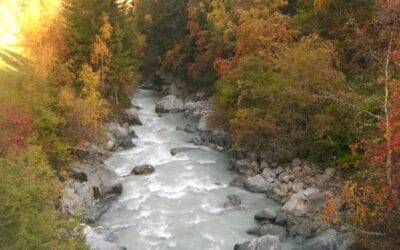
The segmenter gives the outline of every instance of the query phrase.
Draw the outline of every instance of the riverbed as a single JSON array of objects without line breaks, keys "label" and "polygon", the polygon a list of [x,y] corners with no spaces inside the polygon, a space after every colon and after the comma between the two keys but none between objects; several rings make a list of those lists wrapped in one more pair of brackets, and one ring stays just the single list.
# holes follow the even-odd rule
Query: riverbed
[{"label": "riverbed", "polygon": [[[234,244],[255,238],[245,233],[246,229],[251,228],[257,225],[253,218],[254,214],[267,207],[275,211],[279,208],[277,204],[268,200],[264,194],[256,194],[228,185],[235,178],[236,174],[226,170],[229,164],[230,157],[227,153],[205,147],[199,147],[187,142],[196,135],[175,129],[179,126],[184,127],[187,123],[197,127],[197,121],[186,118],[181,114],[166,114],[160,115],[155,112],[155,106],[160,97],[158,93],[150,90],[139,89],[131,102],[140,108],[138,112],[143,125],[133,127],[139,138],[133,141],[138,146],[132,149],[116,153],[104,163],[120,176],[120,181],[123,185],[123,193],[94,226],[106,228],[112,232],[118,245],[127,247],[127,249],[186,249],[194,250],[215,249],[233,249]],[[145,176],[137,176],[129,174],[134,167],[143,164],[153,165],[156,170],[153,174]],[[243,201],[239,207],[225,209],[223,205],[228,199],[229,194],[235,194]],[[195,149],[172,156],[170,150],[177,147],[194,147]],[[290,245],[283,243],[283,249],[290,249]]]}]

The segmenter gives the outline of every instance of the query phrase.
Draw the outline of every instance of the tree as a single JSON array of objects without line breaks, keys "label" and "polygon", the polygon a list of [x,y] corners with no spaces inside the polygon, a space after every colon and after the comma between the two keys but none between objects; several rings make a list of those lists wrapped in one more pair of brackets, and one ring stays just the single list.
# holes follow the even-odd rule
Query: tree
[{"label": "tree", "polygon": [[103,16],[103,24],[100,29],[98,34],[95,35],[95,39],[92,50],[91,57],[91,63],[99,69],[100,73],[100,85],[105,89],[106,81],[106,75],[109,70],[110,65],[112,56],[108,43],[111,38],[112,34],[112,27],[110,23],[109,24],[109,19],[108,15],[104,13]]},{"label": "tree", "polygon": [[0,201],[2,205],[0,208],[0,220],[3,224],[0,228],[0,248],[5,249],[87,249],[84,242],[84,239],[78,226],[72,222],[69,222],[62,216],[56,213],[55,207],[60,188],[57,186],[53,172],[48,164],[45,156],[38,147],[32,147],[27,150],[18,154],[12,154],[4,158],[0,158],[0,174],[2,178],[0,185]]}]

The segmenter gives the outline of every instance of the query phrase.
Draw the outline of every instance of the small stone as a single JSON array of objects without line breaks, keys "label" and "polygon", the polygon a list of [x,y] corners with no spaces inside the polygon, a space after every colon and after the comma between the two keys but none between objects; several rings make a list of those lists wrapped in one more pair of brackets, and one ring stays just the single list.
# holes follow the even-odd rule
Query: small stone
[{"label": "small stone", "polygon": [[142,166],[137,166],[132,169],[131,173],[137,175],[147,175],[153,173],[155,170],[153,166],[149,165],[140,165]]},{"label": "small stone", "polygon": [[293,168],[297,167],[301,167],[302,163],[302,161],[298,158],[297,158],[293,160],[291,165],[292,165]]}]

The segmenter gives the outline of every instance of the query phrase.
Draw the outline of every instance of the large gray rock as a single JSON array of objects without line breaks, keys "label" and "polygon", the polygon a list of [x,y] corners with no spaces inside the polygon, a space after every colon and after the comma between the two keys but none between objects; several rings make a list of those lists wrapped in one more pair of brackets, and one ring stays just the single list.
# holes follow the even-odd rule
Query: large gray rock
[{"label": "large gray rock", "polygon": [[260,227],[259,234],[262,235],[271,235],[278,236],[281,241],[286,240],[288,235],[288,234],[285,227],[271,224],[265,224]]},{"label": "large gray rock", "polygon": [[276,216],[276,212],[268,208],[264,208],[263,210],[257,213],[254,217],[255,220],[260,221],[271,220],[271,221],[275,220]]},{"label": "large gray rock", "polygon": [[142,125],[142,123],[139,117],[139,115],[136,109],[137,108],[129,108],[124,111],[124,114],[122,118],[124,121],[131,125]]},{"label": "large gray rock", "polygon": [[153,173],[155,170],[153,166],[149,165],[140,165],[142,166],[137,166],[132,169],[131,173],[135,175],[147,175]]},{"label": "large gray rock", "polygon": [[155,109],[157,113],[166,113],[181,112],[183,108],[183,102],[175,96],[173,95],[170,95],[163,97],[161,100],[156,103],[156,109]]},{"label": "large gray rock", "polygon": [[84,220],[89,223],[93,223],[108,209],[109,205],[113,198],[122,193],[122,185],[119,183],[117,175],[102,164],[95,164],[91,165],[78,163],[71,163],[69,167],[70,168],[71,176],[75,178],[69,185],[64,188],[64,192],[59,204],[59,211],[66,213],[75,214],[83,211],[85,214]]},{"label": "large gray rock", "polygon": [[234,250],[281,250],[280,241],[279,242],[279,237],[271,235],[266,235],[264,236],[263,236],[241,244],[237,244],[234,246]]},{"label": "large gray rock", "polygon": [[260,193],[265,192],[272,189],[272,187],[271,183],[268,183],[261,175],[257,175],[253,177],[249,177],[244,183],[245,188],[251,192]]},{"label": "large gray rock", "polygon": [[332,229],[329,229],[321,234],[307,241],[304,246],[304,249],[311,250],[336,250],[337,248],[337,234],[336,230]]}]

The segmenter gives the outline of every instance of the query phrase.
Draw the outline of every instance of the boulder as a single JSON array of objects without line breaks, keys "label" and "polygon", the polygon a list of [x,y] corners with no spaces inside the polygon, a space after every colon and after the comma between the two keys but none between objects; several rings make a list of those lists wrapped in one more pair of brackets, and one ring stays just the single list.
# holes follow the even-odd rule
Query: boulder
[{"label": "boulder", "polygon": [[274,193],[281,197],[286,197],[288,194],[288,188],[287,184],[283,183],[281,183],[277,184],[274,188]]},{"label": "boulder", "polygon": [[295,215],[296,216],[300,216],[304,215],[307,211],[307,207],[305,206],[304,201],[305,200],[301,199],[301,193],[297,193],[297,194],[292,195],[289,200],[285,203],[281,210],[287,214]]},{"label": "boulder", "polygon": [[304,249],[311,250],[336,250],[337,248],[337,234],[336,230],[332,229],[330,229],[313,238],[307,241],[304,246]]},{"label": "boulder", "polygon": [[124,122],[126,122],[131,125],[142,125],[142,123],[139,117],[139,115],[136,109],[137,108],[129,108],[124,111],[124,116],[122,118]]},{"label": "boulder", "polygon": [[275,220],[276,216],[276,212],[267,208],[264,208],[263,210],[257,213],[254,217],[255,220],[259,221],[272,220],[272,221]]},{"label": "boulder", "polygon": [[147,175],[153,173],[155,170],[153,166],[149,165],[140,165],[142,166],[137,166],[132,169],[131,174],[138,175]]},{"label": "boulder", "polygon": [[286,225],[287,220],[287,216],[284,212],[280,211],[277,211],[276,213],[275,224],[283,226]]},{"label": "boulder", "polygon": [[191,151],[196,149],[198,148],[192,147],[181,147],[179,148],[175,148],[171,149],[170,153],[171,153],[172,156],[174,156],[178,154],[179,153]]},{"label": "boulder", "polygon": [[123,148],[124,149],[129,149],[137,146],[132,142],[132,138],[129,135],[124,137],[119,138],[118,145],[118,146]]},{"label": "boulder", "polygon": [[62,198],[60,199],[59,210],[66,213],[75,214],[81,211],[85,212],[84,220],[91,223],[97,220],[109,207],[109,205],[113,198],[122,193],[122,184],[118,182],[118,176],[112,171],[105,166],[97,163],[92,165],[73,162],[68,166],[72,175],[79,173],[79,179],[71,182],[69,185],[64,188]]},{"label": "boulder", "polygon": [[280,242],[279,237],[271,235],[267,235],[245,242],[241,244],[237,244],[234,246],[234,250],[281,250]]},{"label": "boulder", "polygon": [[231,139],[230,134],[224,131],[220,130],[215,130],[210,133],[208,137],[208,142],[211,143],[215,144],[224,148],[226,148],[230,146],[231,144]]},{"label": "boulder", "polygon": [[251,192],[260,193],[265,192],[272,189],[272,187],[271,183],[269,183],[260,175],[255,175],[257,176],[247,178],[245,182],[244,183],[245,188]]},{"label": "boulder", "polygon": [[183,106],[183,102],[175,96],[173,95],[168,95],[164,97],[161,100],[156,103],[156,106],[155,111],[158,113],[167,113],[182,112]]},{"label": "boulder", "polygon": [[245,180],[242,176],[239,176],[237,177],[232,181],[230,183],[231,186],[235,186],[237,187],[244,188],[244,184]]},{"label": "boulder", "polygon": [[224,203],[224,208],[228,208],[235,207],[239,206],[241,203],[241,201],[236,195],[232,194],[228,196],[229,201],[228,201]]},{"label": "boulder", "polygon": [[288,235],[288,234],[285,227],[271,224],[265,224],[260,227],[259,232],[260,235],[271,235],[278,236],[281,241],[286,240]]},{"label": "boulder", "polygon": [[127,128],[122,127],[119,123],[115,122],[111,122],[107,124],[106,125],[106,130],[109,132],[117,139],[128,136],[129,134],[129,129]]}]

